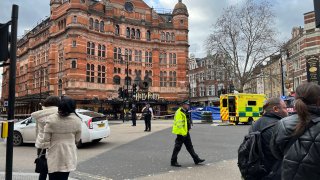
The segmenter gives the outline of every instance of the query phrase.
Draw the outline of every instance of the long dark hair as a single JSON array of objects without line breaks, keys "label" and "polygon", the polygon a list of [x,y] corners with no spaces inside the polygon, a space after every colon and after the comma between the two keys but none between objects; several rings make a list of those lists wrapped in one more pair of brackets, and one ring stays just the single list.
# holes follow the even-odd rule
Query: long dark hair
[{"label": "long dark hair", "polygon": [[58,107],[58,112],[60,116],[68,116],[72,113],[75,113],[76,105],[76,101],[71,98],[66,96],[62,96],[61,99],[60,103]]},{"label": "long dark hair", "polygon": [[316,84],[312,83],[305,83],[303,84],[298,86],[296,90],[295,99],[295,108],[299,118],[299,121],[295,128],[294,135],[301,135],[309,124],[311,120],[310,118],[310,114],[308,110],[308,105],[317,105],[318,98],[320,97],[320,86]]}]

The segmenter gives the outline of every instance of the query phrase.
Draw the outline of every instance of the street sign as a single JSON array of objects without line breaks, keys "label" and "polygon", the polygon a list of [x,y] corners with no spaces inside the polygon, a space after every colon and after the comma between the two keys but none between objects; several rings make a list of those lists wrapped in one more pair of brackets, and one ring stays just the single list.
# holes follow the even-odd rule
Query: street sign
[{"label": "street sign", "polygon": [[8,107],[8,101],[4,101],[4,107]]}]

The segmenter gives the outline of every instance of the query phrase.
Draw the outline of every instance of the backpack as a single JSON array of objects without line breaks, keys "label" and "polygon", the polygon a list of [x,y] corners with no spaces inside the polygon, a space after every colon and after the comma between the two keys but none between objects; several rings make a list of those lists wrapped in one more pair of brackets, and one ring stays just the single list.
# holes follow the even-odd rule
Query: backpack
[{"label": "backpack", "polygon": [[238,166],[242,176],[244,180],[253,180],[260,179],[265,176],[269,174],[269,173],[266,169],[263,163],[264,155],[262,148],[262,142],[261,144],[262,135],[263,131],[275,125],[275,123],[272,124],[267,126],[260,131],[256,131],[252,132],[245,136],[243,141],[240,146],[238,150]]}]

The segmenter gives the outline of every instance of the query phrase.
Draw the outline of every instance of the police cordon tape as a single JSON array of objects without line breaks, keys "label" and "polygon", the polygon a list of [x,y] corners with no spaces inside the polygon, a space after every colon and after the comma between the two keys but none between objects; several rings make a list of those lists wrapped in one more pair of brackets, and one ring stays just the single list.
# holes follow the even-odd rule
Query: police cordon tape
[{"label": "police cordon tape", "polygon": [[153,118],[161,119],[162,118],[172,117],[176,114],[172,114],[168,115],[158,116],[153,116]]},{"label": "police cordon tape", "polygon": [[4,120],[6,121],[1,120],[0,122],[1,126],[0,132],[1,136],[2,139],[3,137],[3,139],[8,137],[8,126],[9,122],[14,122],[18,120]]}]

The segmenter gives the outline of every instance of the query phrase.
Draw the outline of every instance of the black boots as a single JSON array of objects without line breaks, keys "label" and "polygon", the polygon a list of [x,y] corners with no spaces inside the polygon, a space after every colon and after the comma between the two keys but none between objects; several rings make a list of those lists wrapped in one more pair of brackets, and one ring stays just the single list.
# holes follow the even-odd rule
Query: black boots
[{"label": "black boots", "polygon": [[205,159],[203,159],[197,158],[199,159],[195,159],[194,162],[196,164],[197,164],[201,163],[205,161]]},{"label": "black boots", "polygon": [[171,164],[171,166],[177,167],[181,167],[181,165],[176,161],[172,161]]}]

